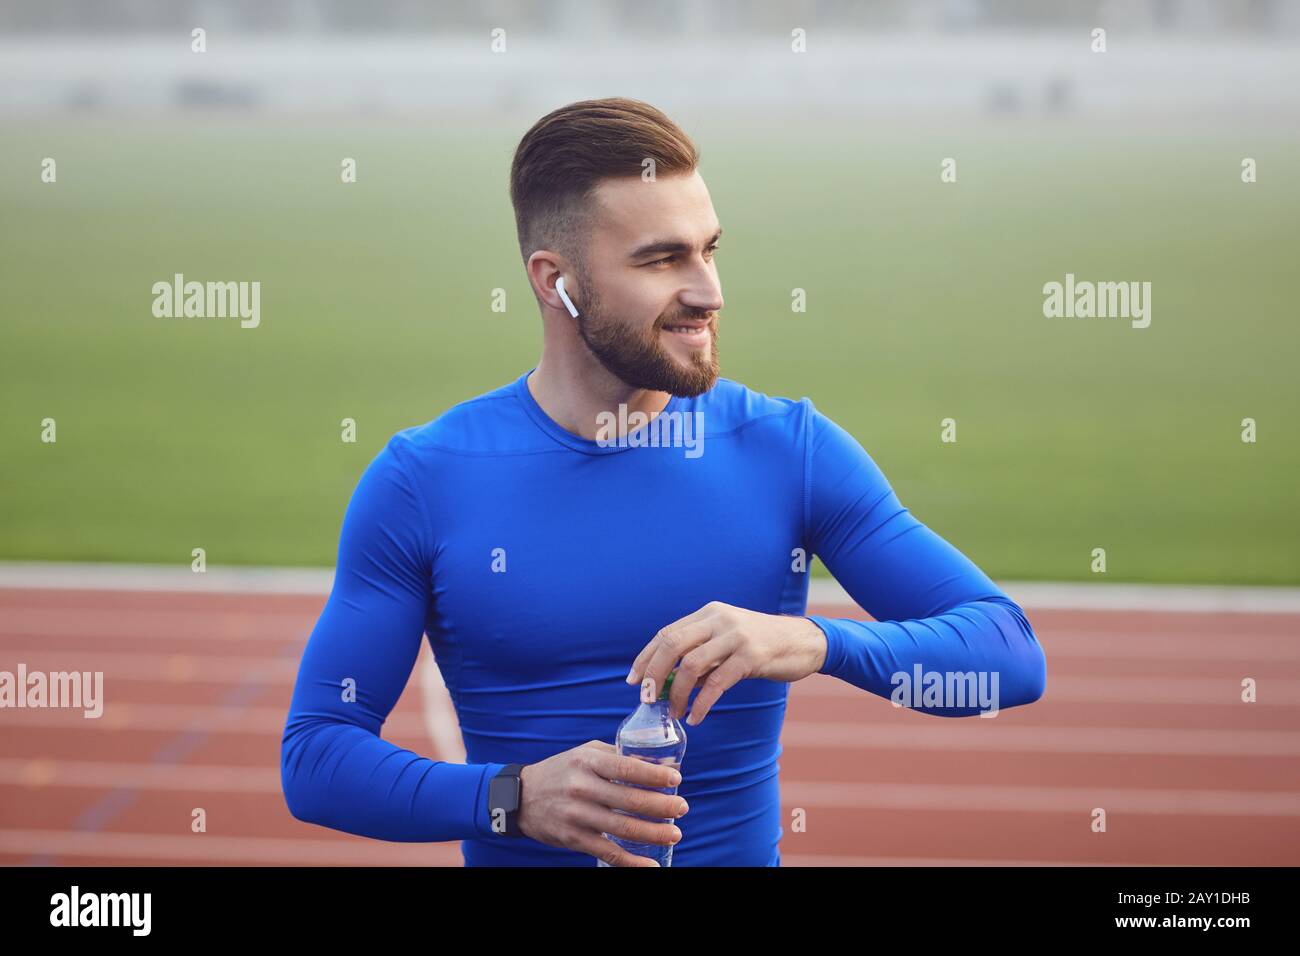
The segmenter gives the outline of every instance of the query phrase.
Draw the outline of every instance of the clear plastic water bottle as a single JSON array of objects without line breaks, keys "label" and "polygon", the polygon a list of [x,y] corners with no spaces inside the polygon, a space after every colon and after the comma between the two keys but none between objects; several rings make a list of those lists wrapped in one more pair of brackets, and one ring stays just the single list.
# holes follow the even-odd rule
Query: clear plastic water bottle
[{"label": "clear plastic water bottle", "polygon": [[[669,715],[669,693],[675,673],[668,674],[658,699],[652,703],[641,702],[635,711],[622,721],[618,729],[615,743],[618,754],[672,767],[680,773],[686,746],[686,735],[680,722]],[[671,866],[674,844],[664,845],[632,842],[607,834],[603,834],[630,854],[654,858],[661,867]],[[676,795],[678,787],[653,788],[627,783],[642,789],[652,789],[665,794]],[[675,823],[673,818],[663,819],[639,817],[657,823]],[[604,861],[598,860],[597,866],[609,866]],[[636,816],[626,811],[615,809],[619,813]]]}]

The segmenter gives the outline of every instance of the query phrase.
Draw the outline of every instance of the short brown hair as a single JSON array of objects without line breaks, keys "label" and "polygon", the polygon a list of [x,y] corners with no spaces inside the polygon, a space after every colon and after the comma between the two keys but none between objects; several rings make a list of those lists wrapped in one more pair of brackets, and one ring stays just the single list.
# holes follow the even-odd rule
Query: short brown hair
[{"label": "short brown hair", "polygon": [[554,249],[582,266],[593,191],[602,179],[642,175],[644,159],[654,159],[655,175],[688,174],[696,169],[700,158],[696,147],[684,131],[658,109],[641,101],[617,97],[576,102],[555,110],[540,119],[521,139],[512,162],[510,190],[521,254],[525,262],[537,249]]}]

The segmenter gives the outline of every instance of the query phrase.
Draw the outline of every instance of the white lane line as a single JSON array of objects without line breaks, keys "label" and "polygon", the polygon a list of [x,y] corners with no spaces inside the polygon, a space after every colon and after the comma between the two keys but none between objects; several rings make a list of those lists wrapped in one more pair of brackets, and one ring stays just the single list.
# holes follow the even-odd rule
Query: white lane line
[{"label": "white lane line", "polygon": [[1290,587],[1196,585],[1150,585],[1117,583],[1025,582],[1008,581],[998,584],[1010,597],[1027,609],[1100,610],[1123,611],[1222,612],[1284,614],[1300,614],[1300,588]]},{"label": "white lane line", "polygon": [[[1187,704],[1264,707],[1273,706],[1300,706],[1300,679],[1262,677],[1258,674],[1243,673],[1241,677],[1252,676],[1257,677],[1258,701],[1247,705],[1241,700],[1242,686],[1238,677],[1213,678],[1158,676],[1065,676],[1051,673],[1050,664],[1045,694],[1034,706],[1038,707],[1055,702],[1083,703],[1104,706],[1115,704]],[[819,675],[799,682],[791,687],[791,696],[822,700],[829,699],[843,700],[860,697],[867,692],[838,679]]]},{"label": "white lane line", "polygon": [[[1015,786],[968,783],[956,784],[851,783],[795,781],[781,782],[782,806],[861,810],[868,809],[1087,813],[1098,805],[1113,813],[1249,816],[1300,816],[1300,793],[1291,792]],[[129,764],[87,761],[0,758],[0,784],[18,784],[37,792],[42,787],[132,787],[142,790],[259,793],[282,793],[279,767]]]},{"label": "white lane line", "polygon": [[[200,643],[260,647],[304,647],[316,620],[314,614],[239,608],[213,612],[81,608],[75,609],[0,606],[0,656],[9,642],[40,640],[49,647],[69,638],[92,639],[97,646],[116,641],[146,640],[174,644]],[[1257,633],[1194,634],[1180,631],[1124,630],[1133,624],[1119,621],[1113,631],[1079,630],[1057,627],[1038,630],[1038,637],[1051,660],[1085,659],[1158,660],[1174,657],[1184,661],[1300,662],[1300,620],[1295,634]]]},{"label": "white lane line", "polygon": [[[1242,685],[1237,678],[1170,678],[1164,675],[1147,678],[1111,678],[1107,676],[1064,676],[1053,674],[1049,666],[1047,692],[1033,706],[1040,708],[1045,704],[1095,704],[1103,707],[1118,704],[1189,704],[1245,706],[1300,706],[1300,680],[1257,677],[1258,699],[1254,704],[1242,704]],[[839,679],[822,675],[793,684],[789,695],[815,700],[846,700],[867,696],[875,700],[885,700]]]},{"label": "white lane line", "polygon": [[1256,703],[1246,704],[1241,699],[1242,687],[1240,678],[1235,675],[1225,678],[1175,677],[1109,677],[1049,676],[1047,689],[1041,701],[1083,702],[1102,705],[1138,703],[1151,704],[1174,704],[1195,703],[1238,706],[1300,706],[1300,680],[1262,677],[1258,675],[1242,674],[1258,678],[1259,695]]},{"label": "white lane line", "polygon": [[1141,631],[1125,632],[1122,626],[1110,633],[1065,631],[1054,629],[1036,634],[1050,661],[1066,659],[1147,660],[1262,662],[1300,662],[1300,624],[1295,635],[1268,634],[1225,634],[1221,636],[1209,636]]},{"label": "white lane line", "polygon": [[1095,807],[1104,807],[1109,815],[1126,814],[1300,817],[1300,793],[1284,791],[1244,791],[1184,789],[1135,789],[996,785],[974,783],[935,784],[809,782],[795,781],[781,784],[782,806],[848,809],[1037,812],[1087,815]]},{"label": "white lane line", "polygon": [[[0,669],[13,669],[22,661],[29,671],[103,671],[106,679],[179,683],[244,683],[292,684],[300,661],[281,657],[248,657],[187,654],[154,654],[107,651],[54,651],[34,648],[0,650]],[[1039,704],[1050,702],[1071,702],[1107,705],[1118,703],[1234,705],[1242,707],[1240,677],[1120,676],[1066,676],[1049,672],[1046,692]],[[790,694],[813,699],[879,698],[836,678],[818,675],[792,685]],[[1257,707],[1300,705],[1300,679],[1274,678],[1255,674],[1258,690]]]},{"label": "white lane line", "polygon": [[241,567],[211,566],[201,574],[193,572],[187,560],[176,565],[100,564],[52,562],[0,562],[0,588],[51,588],[122,591],[153,591],[246,594],[328,594],[333,578],[333,568]]},{"label": "white lane line", "polygon": [[[1114,583],[1030,582],[996,582],[1005,593],[1027,610],[1140,611],[1203,613],[1300,614],[1300,588],[1255,586],[1179,585],[1146,585]],[[810,583],[808,603],[814,605],[859,607],[837,580],[815,577]]]},{"label": "white lane line", "polygon": [[131,788],[149,790],[242,793],[282,793],[279,767],[260,766],[219,766],[192,764],[125,763],[45,758],[0,758],[0,784],[12,784],[32,788],[33,794],[43,787]]},{"label": "white lane line", "polygon": [[293,682],[300,661],[277,656],[246,656],[173,653],[166,655],[106,650],[82,651],[33,648],[5,649],[0,650],[0,669],[13,670],[21,661],[29,673],[36,671],[103,671],[106,681],[111,678],[153,681],[218,683],[269,682]]},{"label": "white lane line", "polygon": [[24,605],[0,605],[0,634],[45,637],[91,635],[97,641],[151,637],[180,640],[304,643],[317,619],[315,613],[262,609],[254,603],[217,610],[208,609],[170,610],[165,609],[82,607],[60,608]]},{"label": "white lane line", "polygon": [[[78,731],[102,730],[116,732],[127,730],[180,732],[198,727],[214,735],[229,733],[282,736],[288,713],[287,708],[229,706],[201,704],[158,704],[129,701],[118,701],[106,706],[102,718],[85,719],[80,711],[61,708],[40,708],[6,709],[3,713],[6,728],[42,727]],[[428,730],[426,721],[415,715],[393,713],[383,724],[384,739],[424,737]]]},{"label": "white lane line", "polygon": [[[56,608],[9,605],[0,607],[0,654],[6,641],[29,639],[50,639],[90,636],[98,644],[119,640],[149,639],[173,643],[196,642],[287,646],[304,646],[316,620],[315,613],[259,610],[255,605],[216,611],[194,611],[115,608]],[[1054,626],[1037,630],[1039,639],[1052,659],[1159,659],[1175,655],[1182,660],[1217,661],[1300,661],[1300,620],[1295,634],[1257,633],[1202,634],[1176,630],[1137,628],[1129,621],[1119,620],[1113,630],[1081,629]],[[848,616],[851,609],[840,609]]]},{"label": "white lane line", "polygon": [[957,721],[950,727],[855,724],[844,722],[787,721],[781,737],[783,747],[828,747],[837,749],[963,751],[984,753],[1099,754],[1153,754],[1187,756],[1300,757],[1300,732],[1251,730],[1247,731],[1060,726],[995,726],[998,720],[977,718]]},{"label": "white lane line", "polygon": [[459,843],[398,843],[341,835],[336,839],[225,836],[213,834],[167,835],[147,833],[91,832],[26,829],[4,829],[0,831],[0,853],[103,858],[143,859],[201,862],[233,862],[259,864],[364,866],[370,865],[461,866],[463,861]]},{"label": "white lane line", "polygon": [[[221,662],[239,663],[243,666],[275,662],[278,669],[296,672],[298,657],[289,655],[290,648],[262,643],[246,646],[246,650],[256,650],[261,653],[232,654],[221,648],[205,654],[200,650],[213,650],[207,641],[198,644],[178,643],[166,655],[152,650],[122,650],[105,646],[109,641],[96,638],[94,647],[80,649],[61,646],[51,639],[45,643],[14,646],[0,632],[0,666],[8,666],[5,662],[25,661],[31,671],[31,658],[56,659],[77,670],[95,670],[86,663],[78,666],[78,661],[119,661],[128,667],[133,662],[175,657],[193,659],[203,667],[216,666],[219,671]],[[1090,662],[1114,657],[1126,661],[1151,661],[1154,667],[1167,659],[1191,663],[1284,663],[1290,662],[1300,650],[1300,644],[1277,652],[1268,646],[1253,648],[1240,638],[1234,648],[1217,649],[1194,645],[1182,650],[1172,645],[1165,648],[1143,645],[1143,640],[1136,636],[1115,641],[1115,646],[1123,645],[1123,649],[1113,655],[1108,648],[1093,649],[1078,640],[1059,647],[1044,640],[1044,649],[1048,657],[1048,686],[1059,671],[1051,662],[1077,658]],[[1219,680],[1215,678],[1191,678],[1156,673],[1150,679],[1144,676],[1116,675],[1114,680]],[[828,675],[818,674],[795,685],[801,687],[826,680]],[[1270,678],[1272,682],[1300,679]],[[1261,674],[1242,674],[1260,680]],[[428,641],[421,641],[421,648],[428,648]],[[441,685],[441,674],[434,679]]]},{"label": "white lane line", "polygon": [[[780,741],[784,747],[822,747],[857,750],[969,751],[994,754],[1033,753],[1156,754],[1187,756],[1300,757],[1300,732],[1284,730],[1155,729],[1107,726],[1023,726],[976,718],[943,722],[936,726],[865,723],[848,717],[841,721],[820,722],[789,719],[785,722]],[[287,712],[278,708],[227,708],[220,705],[120,703],[106,709],[102,718],[87,721],[78,711],[44,708],[8,711],[5,718],[8,729],[51,728],[82,732],[135,730],[178,732],[200,726],[214,737],[224,733],[281,738]],[[452,741],[438,739],[425,718],[409,713],[391,715],[382,728],[385,740],[432,739],[435,758],[463,764],[466,759],[459,732]],[[454,710],[441,716],[439,725],[458,730]]]},{"label": "white lane line", "polygon": [[[173,566],[44,562],[0,562],[0,588],[74,588],[78,589],[168,591],[212,593],[328,594],[334,571],[328,568],[236,567],[211,566],[202,574],[194,573],[186,561]],[[1154,585],[1101,582],[1028,582],[1006,581],[998,585],[1025,608],[1059,609],[1210,611],[1253,613],[1300,613],[1300,588],[1202,585]],[[815,604],[850,605],[854,603],[840,584],[831,578],[815,577],[810,580],[809,601]]]}]

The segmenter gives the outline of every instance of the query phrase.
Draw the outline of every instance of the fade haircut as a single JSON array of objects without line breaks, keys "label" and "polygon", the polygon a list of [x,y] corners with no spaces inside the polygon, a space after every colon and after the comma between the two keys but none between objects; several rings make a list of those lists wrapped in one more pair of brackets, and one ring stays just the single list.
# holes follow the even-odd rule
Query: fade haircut
[{"label": "fade haircut", "polygon": [[689,174],[698,167],[699,157],[696,146],[682,129],[657,108],[637,100],[618,97],[575,102],[555,110],[538,120],[520,141],[512,162],[510,189],[521,255],[525,263],[537,249],[554,250],[572,261],[579,270],[584,269],[587,238],[592,226],[595,187],[604,179],[641,176],[646,158],[654,161],[655,175]]}]

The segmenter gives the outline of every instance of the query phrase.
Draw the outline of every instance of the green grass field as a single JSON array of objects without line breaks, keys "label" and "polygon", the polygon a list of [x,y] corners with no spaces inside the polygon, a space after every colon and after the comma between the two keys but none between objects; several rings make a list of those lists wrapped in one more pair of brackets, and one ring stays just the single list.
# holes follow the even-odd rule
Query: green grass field
[{"label": "green grass field", "polygon": [[[1008,125],[878,138],[876,131],[723,133],[691,128],[725,235],[718,261],[726,300],[719,337],[724,375],[771,394],[808,397],[860,439],[915,514],[1000,579],[1100,579],[1089,571],[1091,549],[1106,548],[1109,580],[1300,583],[1298,324],[1292,285],[1300,242],[1300,139],[1209,139]],[[341,513],[360,471],[392,433],[512,379],[536,363],[541,325],[519,261],[506,185],[510,156],[523,127],[469,133],[212,125],[146,126],[95,121],[81,127],[7,127],[0,150],[0,267],[4,293],[0,394],[0,558],[189,563],[191,548],[205,547],[209,564],[332,564]],[[150,286],[179,272],[192,279],[261,281],[261,328],[242,330],[236,320],[154,319]],[[1140,330],[1119,319],[1044,319],[1041,287],[1069,272],[1081,279],[1152,281],[1152,326]],[[1259,159],[1260,182],[1244,186],[1237,175],[1243,154]],[[942,156],[958,158],[958,183],[938,182]],[[339,161],[356,157],[360,181],[340,184]],[[58,184],[38,181],[43,156],[58,160]],[[808,289],[808,313],[790,313],[790,290]],[[358,443],[340,442],[342,418],[357,419]],[[508,290],[508,313],[490,311],[492,288]],[[1242,418],[1258,420],[1258,443],[1240,441]],[[958,442],[940,443],[942,418],[956,418]],[[40,442],[43,418],[57,419],[57,444]]]}]

